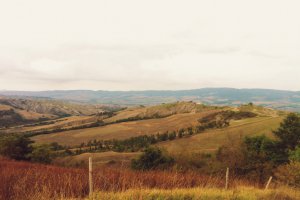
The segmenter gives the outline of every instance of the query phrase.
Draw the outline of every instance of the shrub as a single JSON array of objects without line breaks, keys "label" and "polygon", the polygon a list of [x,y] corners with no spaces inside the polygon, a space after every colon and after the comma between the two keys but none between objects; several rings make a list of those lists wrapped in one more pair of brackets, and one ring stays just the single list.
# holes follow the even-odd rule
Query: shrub
[{"label": "shrub", "polygon": [[51,146],[47,145],[40,145],[35,147],[34,146],[32,153],[28,156],[30,156],[31,161],[35,162],[44,163],[48,164],[51,163],[53,155],[52,156],[52,151]]},{"label": "shrub", "polygon": [[291,163],[284,165],[278,167],[275,172],[275,176],[278,181],[278,182],[286,184],[290,186],[296,187],[300,187],[300,162],[291,162]]},{"label": "shrub", "polygon": [[174,163],[174,159],[169,156],[163,154],[163,153],[159,148],[155,147],[148,147],[144,152],[138,159],[133,159],[131,165],[133,169],[142,170],[161,169],[168,167]]},{"label": "shrub", "polygon": [[300,162],[300,146],[298,146],[294,151],[290,151],[289,154],[289,158],[290,160]]}]

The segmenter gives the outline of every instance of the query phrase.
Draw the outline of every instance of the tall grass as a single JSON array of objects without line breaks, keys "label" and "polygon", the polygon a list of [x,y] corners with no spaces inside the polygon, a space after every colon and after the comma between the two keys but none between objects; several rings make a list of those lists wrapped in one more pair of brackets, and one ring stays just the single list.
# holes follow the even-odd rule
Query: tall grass
[{"label": "tall grass", "polygon": [[213,188],[202,188],[184,189],[162,190],[152,189],[136,190],[130,190],[123,192],[111,193],[113,192],[101,192],[97,193],[90,198],[91,199],[119,200],[183,200],[296,200],[300,199],[300,192],[286,188],[280,188],[276,190],[270,190],[266,191],[249,187],[241,187],[229,190],[225,190]]},{"label": "tall grass", "polygon": [[[19,162],[0,158],[0,199],[6,200],[25,199],[37,199],[82,198],[88,196],[88,173],[87,169],[82,169],[66,168],[54,166],[29,163],[25,162]],[[163,189],[190,188],[224,188],[224,180],[223,176],[217,177],[204,176],[195,172],[187,172],[183,173],[160,171],[151,171],[147,172],[133,171],[127,169],[105,168],[94,169],[93,178],[95,191],[99,191],[116,192],[125,191],[129,189],[152,189],[150,188]],[[247,181],[231,177],[230,187],[235,188],[241,186],[247,186],[254,185]]]}]

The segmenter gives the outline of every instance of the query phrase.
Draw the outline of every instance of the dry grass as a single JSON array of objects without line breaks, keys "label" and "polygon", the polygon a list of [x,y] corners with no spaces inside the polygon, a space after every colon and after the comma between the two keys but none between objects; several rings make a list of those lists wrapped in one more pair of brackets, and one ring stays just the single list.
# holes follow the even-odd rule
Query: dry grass
[{"label": "dry grass", "polygon": [[141,135],[157,134],[155,133],[159,132],[163,132],[176,130],[189,127],[194,126],[198,124],[197,120],[202,117],[217,111],[205,111],[207,112],[195,113],[177,114],[169,117],[157,119],[142,120],[140,121],[126,122],[99,127],[77,130],[68,131],[50,134],[36,136],[31,138],[38,143],[46,143],[57,142],[64,145],[78,145],[83,142],[87,142],[94,139],[100,140],[117,139],[124,139]]},{"label": "dry grass", "polygon": [[[23,162],[19,162],[2,159],[0,161],[0,200],[15,200],[20,199],[24,200],[35,199],[42,199],[79,198],[87,197],[88,192],[88,174],[87,169],[76,169],[42,165]],[[95,191],[108,191],[114,192],[121,191],[125,191],[129,189],[149,189],[153,188],[162,189],[191,188],[197,187],[216,188],[224,188],[224,181],[222,177],[211,177],[198,174],[194,172],[178,173],[174,172],[154,171],[145,172],[122,169],[106,168],[99,168],[94,170],[93,174]],[[248,181],[232,178],[230,187],[235,188],[238,186],[248,186],[252,185]]]},{"label": "dry grass", "polygon": [[300,191],[289,189],[291,188],[279,188],[275,190],[262,190],[251,187],[240,187],[230,190],[225,190],[213,188],[200,188],[186,189],[164,190],[150,189],[142,190],[130,190],[123,192],[114,193],[110,192],[111,193],[100,192],[95,194],[91,199],[119,200],[155,200],[153,199],[162,200],[296,200],[300,199]]}]

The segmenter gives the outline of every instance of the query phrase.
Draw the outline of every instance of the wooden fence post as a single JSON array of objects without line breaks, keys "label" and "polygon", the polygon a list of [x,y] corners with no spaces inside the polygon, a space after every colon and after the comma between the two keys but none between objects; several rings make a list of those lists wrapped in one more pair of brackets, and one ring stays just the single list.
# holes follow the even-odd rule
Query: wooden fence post
[{"label": "wooden fence post", "polygon": [[93,192],[93,188],[92,173],[92,157],[89,157],[89,196],[91,197]]},{"label": "wooden fence post", "polygon": [[228,189],[229,181],[229,168],[227,168],[226,173],[226,180],[225,189],[227,190]]},{"label": "wooden fence post", "polygon": [[267,190],[268,189],[273,178],[272,176],[271,176],[268,181],[266,185],[265,190]]}]

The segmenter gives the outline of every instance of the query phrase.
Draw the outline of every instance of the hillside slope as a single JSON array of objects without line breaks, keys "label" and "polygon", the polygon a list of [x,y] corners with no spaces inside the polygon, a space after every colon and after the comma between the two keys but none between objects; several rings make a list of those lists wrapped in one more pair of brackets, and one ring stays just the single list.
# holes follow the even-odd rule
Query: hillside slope
[{"label": "hillside slope", "polygon": [[162,147],[172,154],[185,153],[203,153],[214,152],[220,147],[224,144],[230,142],[234,143],[234,142],[239,140],[246,136],[260,135],[264,134],[268,136],[273,137],[272,131],[278,128],[284,117],[260,117],[248,119],[240,120],[232,122],[230,126],[225,128],[208,130],[200,134],[195,135],[191,137],[184,138],[177,140],[169,141],[158,144],[158,146]]},{"label": "hillside slope", "polygon": [[78,104],[61,101],[45,99],[19,98],[14,98],[0,97],[0,128],[5,127],[16,126],[26,124],[39,122],[70,116],[86,116],[95,115],[103,112],[107,110],[113,109],[105,106],[89,105]]},{"label": "hillside slope", "polygon": [[146,106],[132,107],[128,108],[124,110],[117,112],[115,116],[108,118],[103,121],[108,122],[120,122],[128,120],[137,120],[144,119],[161,118],[166,117],[177,114],[190,113],[194,113],[203,112],[215,109],[223,109],[220,107],[214,107],[196,103],[194,102],[186,102],[182,101],[182,102],[169,103],[152,106],[144,107]]},{"label": "hillside slope", "polygon": [[[250,122],[254,124],[258,127],[264,127],[264,130],[269,130],[273,128],[268,126],[267,120],[275,120],[274,124],[278,125],[281,119],[280,115],[281,113],[275,110],[252,105],[245,105],[238,107],[216,107],[206,106],[191,102],[177,102],[170,104],[164,104],[155,106],[132,108],[120,111],[113,117],[104,119],[105,125],[98,127],[72,130],[34,136],[33,139],[39,143],[46,143],[57,142],[64,145],[79,145],[83,142],[87,142],[94,139],[101,140],[109,140],[116,139],[120,140],[143,135],[153,135],[158,133],[162,133],[175,131],[177,132],[181,129],[195,128],[200,125],[201,119],[205,119],[206,123],[214,123],[214,119],[219,121],[217,123],[225,125],[230,122],[230,126],[223,129],[229,131],[235,123],[241,123],[240,126],[244,126],[246,132],[248,128],[246,125]],[[253,116],[249,117],[248,116],[235,119],[225,119],[227,115],[232,113],[243,114],[253,113]],[[254,132],[249,132],[249,134],[254,134]]]}]

